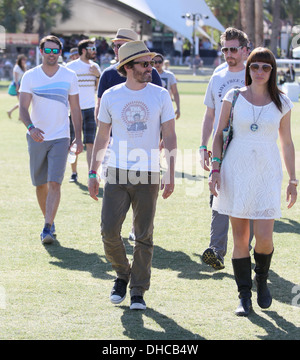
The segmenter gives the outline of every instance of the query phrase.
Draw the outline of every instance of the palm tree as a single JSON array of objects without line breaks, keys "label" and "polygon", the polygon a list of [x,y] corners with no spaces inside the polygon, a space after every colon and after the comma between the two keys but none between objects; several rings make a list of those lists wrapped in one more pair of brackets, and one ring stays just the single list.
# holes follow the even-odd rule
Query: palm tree
[{"label": "palm tree", "polygon": [[270,43],[271,50],[277,58],[277,48],[278,42],[277,40],[279,35],[280,29],[280,14],[281,0],[274,0],[273,7],[273,19],[272,26],[271,45]]},{"label": "palm tree", "polygon": [[263,0],[254,0],[255,10],[255,47],[262,46],[263,46],[264,42],[264,37],[263,14]]}]

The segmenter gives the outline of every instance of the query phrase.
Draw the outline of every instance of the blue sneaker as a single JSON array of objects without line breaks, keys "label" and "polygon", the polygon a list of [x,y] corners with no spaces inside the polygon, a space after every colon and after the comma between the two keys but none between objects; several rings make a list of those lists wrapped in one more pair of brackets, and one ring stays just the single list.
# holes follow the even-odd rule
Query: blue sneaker
[{"label": "blue sneaker", "polygon": [[52,233],[51,230],[44,228],[41,234],[40,235],[41,240],[42,244],[52,244],[54,242],[54,238]]},{"label": "blue sneaker", "polygon": [[56,235],[56,231],[54,221],[50,229],[51,234],[55,237]]}]

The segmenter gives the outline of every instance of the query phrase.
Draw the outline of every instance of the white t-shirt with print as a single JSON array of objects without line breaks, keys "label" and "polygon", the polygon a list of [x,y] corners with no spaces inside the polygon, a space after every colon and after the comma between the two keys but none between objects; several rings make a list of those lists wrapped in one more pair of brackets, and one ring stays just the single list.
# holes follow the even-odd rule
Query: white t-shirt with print
[{"label": "white t-shirt with print", "polygon": [[171,87],[172,85],[177,83],[176,77],[175,76],[172,72],[165,70],[161,73],[159,73],[160,77],[161,77],[162,85],[165,88],[170,92]]},{"label": "white t-shirt with print", "polygon": [[130,90],[125,83],[115,86],[105,91],[101,99],[100,110],[98,116],[99,121],[112,125],[113,143],[111,149],[111,154],[108,166],[121,169],[160,172],[159,159],[159,145],[161,124],[173,119],[175,116],[171,99],[167,90],[151,83],[147,83],[146,87],[139,91]]},{"label": "white t-shirt with print", "polygon": [[226,68],[216,73],[211,77],[205,96],[204,103],[206,106],[215,110],[214,134],[217,128],[223,100],[227,92],[232,89],[244,87],[245,85],[245,69],[239,72],[231,72]]},{"label": "white t-shirt with print", "polygon": [[47,76],[42,69],[42,64],[24,73],[21,81],[20,92],[23,92],[32,94],[32,99],[31,120],[34,126],[44,131],[44,141],[62,138],[69,138],[70,136],[68,112],[68,99],[69,95],[74,95],[79,93],[78,83],[76,73],[60,65],[58,71],[51,77]]},{"label": "white t-shirt with print", "polygon": [[90,69],[92,65],[96,66],[101,75],[101,71],[99,65],[91,60],[87,63],[83,62],[80,58],[78,59],[66,64],[66,67],[72,70],[77,74],[79,87],[79,95],[80,107],[83,111],[83,109],[89,109],[95,107],[95,94],[96,88],[95,88],[97,77],[91,73]]}]

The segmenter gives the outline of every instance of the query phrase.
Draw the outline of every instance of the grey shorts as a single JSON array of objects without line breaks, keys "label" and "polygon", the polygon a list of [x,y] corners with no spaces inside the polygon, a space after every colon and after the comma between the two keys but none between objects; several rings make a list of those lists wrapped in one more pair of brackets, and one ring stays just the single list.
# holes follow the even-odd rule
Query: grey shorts
[{"label": "grey shorts", "polygon": [[70,138],[63,138],[54,140],[46,141],[41,143],[35,142],[27,133],[28,150],[30,158],[30,169],[32,184],[36,186],[42,185],[48,182],[56,182],[60,184],[62,183],[64,176],[69,147]]}]

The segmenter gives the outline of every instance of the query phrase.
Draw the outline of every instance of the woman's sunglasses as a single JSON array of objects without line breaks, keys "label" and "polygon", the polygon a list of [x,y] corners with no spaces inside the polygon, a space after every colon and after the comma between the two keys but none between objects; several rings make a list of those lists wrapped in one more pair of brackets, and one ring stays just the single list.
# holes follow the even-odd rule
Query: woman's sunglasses
[{"label": "woman's sunglasses", "polygon": [[227,52],[229,51],[234,54],[238,52],[239,49],[243,48],[243,46],[238,46],[240,47],[222,47],[221,50],[223,54],[229,53]]},{"label": "woman's sunglasses", "polygon": [[61,49],[53,48],[55,49],[48,48],[44,48],[44,53],[46,54],[50,54],[52,52],[54,54],[59,54],[60,50]]},{"label": "woman's sunglasses", "polygon": [[268,73],[274,68],[269,64],[264,64],[260,66],[260,65],[256,63],[251,63],[249,67],[251,71],[256,72],[260,69],[262,69],[264,73]]}]

